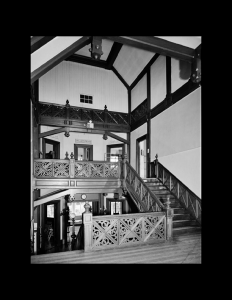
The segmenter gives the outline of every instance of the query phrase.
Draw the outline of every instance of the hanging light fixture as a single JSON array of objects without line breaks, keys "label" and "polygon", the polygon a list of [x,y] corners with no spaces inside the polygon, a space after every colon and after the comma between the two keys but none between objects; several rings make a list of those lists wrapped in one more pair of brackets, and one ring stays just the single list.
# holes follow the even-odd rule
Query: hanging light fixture
[{"label": "hanging light fixture", "polygon": [[92,38],[91,48],[89,50],[91,54],[91,57],[95,59],[96,60],[100,60],[102,53],[103,55],[102,48],[102,39],[98,37],[94,36]]}]

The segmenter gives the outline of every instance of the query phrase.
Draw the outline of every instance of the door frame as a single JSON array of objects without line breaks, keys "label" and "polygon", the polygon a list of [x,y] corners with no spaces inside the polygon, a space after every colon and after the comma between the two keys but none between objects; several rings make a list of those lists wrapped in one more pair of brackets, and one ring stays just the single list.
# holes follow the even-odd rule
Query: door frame
[{"label": "door frame", "polygon": [[89,148],[90,150],[90,157],[89,161],[93,161],[93,145],[89,144],[74,144],[74,156],[75,160],[77,160],[78,154],[78,147],[81,148]]},{"label": "door frame", "polygon": [[[106,145],[106,156],[109,152],[110,154],[110,149],[113,148],[120,148],[121,146],[122,150],[122,155],[126,154],[125,153],[125,144],[123,143],[119,143],[121,144],[114,144]],[[107,161],[110,161],[110,158],[107,157]]]},{"label": "door frame", "polygon": [[[140,142],[146,140],[146,151],[147,149],[147,134],[146,134],[142,136],[137,139],[136,140],[136,170],[139,175],[140,173],[140,160],[139,145]],[[146,164],[146,172],[145,177],[147,177],[148,173],[147,166]],[[146,153],[146,163],[147,161],[147,157],[148,159],[147,154],[147,150]]]},{"label": "door frame", "polygon": [[46,144],[50,144],[54,146],[52,147],[57,147],[57,155],[56,159],[60,159],[60,143],[59,141],[55,141],[47,138],[42,138],[42,145],[43,159],[45,159],[46,151]]}]

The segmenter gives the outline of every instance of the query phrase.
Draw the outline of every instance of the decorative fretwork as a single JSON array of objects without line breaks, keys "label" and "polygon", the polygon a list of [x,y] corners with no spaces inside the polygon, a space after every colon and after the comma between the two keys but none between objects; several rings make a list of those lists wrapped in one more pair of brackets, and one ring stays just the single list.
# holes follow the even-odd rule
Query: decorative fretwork
[{"label": "decorative fretwork", "polygon": [[170,172],[156,159],[154,162],[154,168],[151,168],[151,177],[156,177],[172,194],[176,199],[178,199],[194,218],[201,224],[201,199],[196,195]]},{"label": "decorative fretwork", "polygon": [[57,177],[69,177],[69,163],[63,163],[55,162],[54,165],[54,176]]},{"label": "decorative fretwork", "polygon": [[120,178],[120,172],[119,162],[105,162],[101,161],[97,162],[91,161],[77,161],[61,160],[49,159],[51,160],[41,159],[36,159],[34,162],[34,176],[38,178],[70,178],[70,170],[73,166],[75,173],[71,177],[80,178],[94,178],[99,179],[104,178],[111,179]]},{"label": "decorative fretwork", "polygon": [[131,112],[131,122],[132,124],[140,119],[146,115],[148,111],[147,106],[147,99],[146,99]]},{"label": "decorative fretwork", "polygon": [[126,162],[126,186],[128,190],[128,192],[132,195],[133,199],[140,210],[141,211],[162,211],[164,208],[164,206],[160,201],[152,192],[128,162]]},{"label": "decorative fretwork", "polygon": [[129,119],[127,113],[108,111],[107,109],[103,110],[93,109],[86,108],[67,105],[56,105],[56,104],[40,102],[39,104],[40,112],[40,116],[60,118],[65,119],[67,118],[71,120],[86,121],[92,120],[92,122],[97,123],[107,123],[117,125],[129,125]]},{"label": "decorative fretwork", "polygon": [[95,162],[81,162],[77,161],[79,162],[75,162],[75,177],[78,178],[119,178],[119,164],[114,162],[115,163],[106,162],[108,163],[102,162],[97,163]]},{"label": "decorative fretwork", "polygon": [[110,247],[116,247],[122,245],[130,245],[138,243],[142,243],[153,240],[166,240],[166,216],[164,212],[160,212],[158,213],[148,213],[138,214],[113,216],[97,216],[93,217],[92,230],[92,249],[98,249]]},{"label": "decorative fretwork", "polygon": [[34,167],[34,175],[37,177],[49,177],[49,178],[53,176],[53,171],[52,173],[53,167],[52,162],[50,161],[45,160],[40,162],[36,161],[35,160]]}]

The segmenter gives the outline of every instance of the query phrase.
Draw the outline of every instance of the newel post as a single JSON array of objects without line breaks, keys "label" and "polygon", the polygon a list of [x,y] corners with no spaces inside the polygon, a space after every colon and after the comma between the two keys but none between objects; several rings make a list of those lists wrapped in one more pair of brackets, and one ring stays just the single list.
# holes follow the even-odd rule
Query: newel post
[{"label": "newel post", "polygon": [[89,209],[90,209],[90,205],[87,200],[85,206],[84,204],[85,211],[82,215],[82,219],[84,226],[84,251],[90,251],[92,248],[92,214]]},{"label": "newel post", "polygon": [[75,161],[73,152],[71,152],[70,157],[71,157],[69,161],[70,165],[69,163],[69,170],[70,178],[74,178],[75,172]]},{"label": "newel post", "polygon": [[155,157],[156,159],[154,161],[154,167],[155,177],[158,178],[158,155],[157,153]]},{"label": "newel post", "polygon": [[174,209],[170,208],[170,198],[168,197],[166,204],[166,208],[164,209],[166,212],[166,236],[167,240],[169,240],[173,238],[173,210]]}]

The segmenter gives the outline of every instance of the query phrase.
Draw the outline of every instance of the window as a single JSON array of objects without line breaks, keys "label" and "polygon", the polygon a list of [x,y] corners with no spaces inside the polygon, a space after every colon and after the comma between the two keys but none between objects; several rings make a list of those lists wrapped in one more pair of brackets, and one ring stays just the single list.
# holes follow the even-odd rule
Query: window
[{"label": "window", "polygon": [[122,203],[120,202],[111,202],[111,215],[117,214],[121,214],[122,212]]},{"label": "window", "polygon": [[83,103],[93,104],[93,97],[89,95],[86,95],[80,94],[80,102]]},{"label": "window", "polygon": [[[71,213],[75,213],[77,217],[78,216],[82,216],[82,213],[85,212],[85,207],[84,209],[85,202],[81,202],[77,201],[79,202],[74,202],[68,203],[69,208],[70,212]],[[92,202],[88,202],[90,205],[92,209]]]},{"label": "window", "polygon": [[54,218],[54,204],[50,205],[47,205],[47,217],[52,218]]}]

